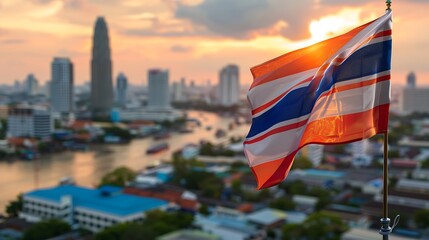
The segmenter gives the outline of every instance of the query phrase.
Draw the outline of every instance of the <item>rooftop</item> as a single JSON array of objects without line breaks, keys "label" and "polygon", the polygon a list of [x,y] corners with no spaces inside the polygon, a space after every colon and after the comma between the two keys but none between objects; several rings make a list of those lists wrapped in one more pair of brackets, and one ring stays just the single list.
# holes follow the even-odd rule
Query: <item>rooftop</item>
[{"label": "rooftop", "polygon": [[[381,239],[381,235],[379,234],[377,230],[366,229],[352,228],[342,236],[341,240],[377,240]],[[411,240],[411,238],[409,238],[398,236],[391,234],[389,238],[389,239],[394,240]]]},{"label": "rooftop", "polygon": [[176,231],[162,236],[157,239],[160,240],[218,240],[221,238],[217,236],[212,234],[197,230],[179,230],[181,231]]},{"label": "rooftop", "polygon": [[[24,198],[32,198],[57,203],[59,204],[63,196],[71,196],[75,207],[81,207],[90,209],[96,211],[119,216],[126,216],[128,215],[146,211],[164,206],[169,204],[165,201],[153,198],[135,196],[122,193],[120,188],[111,187],[109,188],[104,187],[102,190],[98,189],[93,189],[71,185],[64,185],[51,188],[36,190],[29,192],[24,195]],[[116,194],[109,194],[109,193],[117,192]]]},{"label": "rooftop", "polygon": [[297,173],[302,175],[315,177],[328,178],[342,178],[345,174],[344,172],[338,171],[333,171],[314,169],[308,169],[306,170],[302,170],[297,172]]},{"label": "rooftop", "polygon": [[286,220],[287,215],[286,212],[279,210],[268,208],[264,208],[266,209],[263,209],[247,215],[247,219],[252,222],[262,225],[269,225],[282,221]]},{"label": "rooftop", "polygon": [[396,187],[398,189],[414,190],[427,191],[429,191],[429,181],[414,180],[408,179],[400,179],[397,184]]}]

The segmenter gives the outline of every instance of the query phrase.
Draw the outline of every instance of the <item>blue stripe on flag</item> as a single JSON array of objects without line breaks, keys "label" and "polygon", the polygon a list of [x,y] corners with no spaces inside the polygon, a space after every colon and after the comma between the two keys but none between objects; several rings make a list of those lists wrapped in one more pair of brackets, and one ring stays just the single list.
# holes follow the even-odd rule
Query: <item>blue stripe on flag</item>
[{"label": "blue stripe on flag", "polygon": [[319,83],[312,81],[309,86],[297,89],[292,91],[285,96],[273,107],[258,117],[253,118],[251,127],[247,137],[248,138],[252,137],[268,129],[275,124],[309,114],[313,108],[317,100],[322,93],[330,89],[336,83],[354,79],[370,75],[389,70],[391,65],[390,61],[391,57],[392,40],[388,40],[361,48],[344,61],[340,66],[330,67],[325,71],[325,75]]}]

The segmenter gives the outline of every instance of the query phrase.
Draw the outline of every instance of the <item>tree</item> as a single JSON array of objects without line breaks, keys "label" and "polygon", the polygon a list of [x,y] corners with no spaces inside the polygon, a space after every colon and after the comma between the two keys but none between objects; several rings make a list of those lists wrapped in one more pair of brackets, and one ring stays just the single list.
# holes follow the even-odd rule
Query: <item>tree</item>
[{"label": "tree", "polygon": [[207,205],[204,204],[203,203],[199,209],[199,213],[200,213],[206,216],[210,214],[210,212]]},{"label": "tree", "polygon": [[308,190],[307,191],[307,186],[304,182],[297,180],[299,181],[289,182],[285,182],[280,186],[288,193],[286,194],[295,195],[303,195],[307,194]]},{"label": "tree", "polygon": [[230,169],[231,167],[231,172],[237,172],[240,168],[247,167],[248,170],[248,165],[245,163],[241,161],[236,161],[232,163],[231,162]]},{"label": "tree", "polygon": [[293,165],[292,164],[292,169],[308,169],[313,167],[313,163],[311,162],[309,158],[302,156],[295,158]]},{"label": "tree", "polygon": [[94,236],[94,240],[137,240],[141,239],[150,240],[155,240],[159,236],[164,234],[191,226],[193,220],[193,216],[189,214],[183,213],[172,213],[164,212],[159,210],[155,210],[146,213],[145,221],[138,223],[123,223],[111,226],[98,233]]},{"label": "tree", "polygon": [[348,227],[339,217],[333,214],[328,213],[324,212],[317,212],[312,214],[301,224],[288,224],[283,227],[283,239],[292,240],[300,240],[304,239],[309,240],[339,240],[344,232],[347,231]]},{"label": "tree", "polygon": [[296,204],[289,198],[288,198],[282,197],[284,198],[279,198],[274,200],[270,203],[270,207],[282,210],[290,211],[291,210],[295,210]]},{"label": "tree", "polygon": [[399,158],[400,156],[400,154],[398,150],[392,150],[388,151],[388,156],[391,158]]},{"label": "tree", "polygon": [[429,168],[429,158],[425,159],[425,160],[421,162],[421,167],[423,168],[427,168],[425,169]]},{"label": "tree", "polygon": [[133,225],[137,225],[137,223],[120,223],[122,224],[117,224],[109,227],[98,233],[94,235],[94,240],[115,240],[122,239],[122,237],[132,226]]},{"label": "tree", "polygon": [[131,140],[132,136],[132,135],[129,130],[114,126],[115,127],[111,127],[103,128],[105,135],[111,135],[119,137],[124,140],[127,141]]},{"label": "tree", "polygon": [[202,144],[200,148],[200,155],[209,156],[213,156],[215,155],[214,146],[212,143],[208,142],[203,144]]},{"label": "tree", "polygon": [[198,185],[198,189],[202,190],[203,196],[210,198],[214,198],[219,199],[221,195],[224,188],[224,185],[223,180],[213,174],[210,174],[212,175],[202,179],[201,179]]},{"label": "tree", "polygon": [[110,185],[124,187],[127,182],[133,180],[134,180],[137,175],[137,173],[127,167],[123,166],[115,169],[104,176],[103,177],[101,181],[100,186],[105,185]]},{"label": "tree", "polygon": [[23,205],[23,198],[22,194],[19,194],[17,197],[17,199],[10,201],[6,207],[5,211],[9,217],[17,217],[19,213],[22,209]]},{"label": "tree", "polygon": [[429,210],[427,209],[421,209],[416,212],[414,216],[414,220],[416,224],[419,228],[425,229],[429,228]]},{"label": "tree", "polygon": [[242,183],[240,179],[234,179],[231,184],[231,188],[235,194],[240,194],[242,191]]},{"label": "tree", "polygon": [[1,119],[0,121],[1,125],[0,132],[0,139],[5,139],[7,134],[8,124],[8,123],[6,119]]},{"label": "tree", "polygon": [[32,226],[27,230],[24,233],[23,240],[42,240],[51,238],[68,232],[71,231],[71,227],[66,223],[62,221],[56,219],[52,219],[50,220],[44,221],[37,223]]}]

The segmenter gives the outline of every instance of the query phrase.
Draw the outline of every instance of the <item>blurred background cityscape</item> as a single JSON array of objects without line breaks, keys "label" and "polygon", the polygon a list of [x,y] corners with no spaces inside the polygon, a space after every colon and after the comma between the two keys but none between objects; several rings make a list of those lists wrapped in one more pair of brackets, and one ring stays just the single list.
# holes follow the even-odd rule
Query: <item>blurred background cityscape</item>
[{"label": "blurred background cityscape", "polygon": [[[355,143],[329,146],[309,145],[299,152],[288,178],[281,185],[259,191],[243,152],[243,142],[251,122],[251,114],[245,96],[251,82],[249,67],[288,51],[338,34],[378,16],[383,5],[363,0],[360,7],[353,1],[308,1],[285,3],[281,1],[171,0],[149,3],[145,1],[49,0],[26,1],[14,0],[0,0],[0,216],[0,239],[220,239],[224,240],[239,239],[379,239],[379,222],[382,212],[382,181],[383,137],[379,136]],[[429,107],[428,66],[426,60],[428,35],[417,38],[411,26],[425,26],[429,21],[426,16],[415,22],[406,20],[412,11],[419,13],[429,6],[427,2],[415,0],[404,3],[394,3],[398,9],[398,42],[395,38],[389,142],[390,172],[389,200],[390,218],[400,213],[401,219],[390,239],[429,239]],[[260,22],[262,14],[269,15],[272,19]],[[305,9],[306,13],[301,17],[295,13]],[[314,18],[307,17],[308,13],[315,13]],[[236,19],[241,12],[244,19]]]}]

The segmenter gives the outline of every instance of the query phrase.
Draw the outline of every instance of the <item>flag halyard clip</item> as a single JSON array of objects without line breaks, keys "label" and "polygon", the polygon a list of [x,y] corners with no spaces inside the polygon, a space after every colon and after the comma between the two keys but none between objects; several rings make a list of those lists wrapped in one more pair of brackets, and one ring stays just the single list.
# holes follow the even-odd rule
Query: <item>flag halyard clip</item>
[{"label": "flag halyard clip", "polygon": [[382,225],[381,229],[380,229],[379,233],[384,236],[390,234],[398,224],[400,219],[400,215],[396,215],[396,216],[393,222],[393,226],[391,228],[390,225],[390,219],[388,218],[381,218],[380,221]]}]

